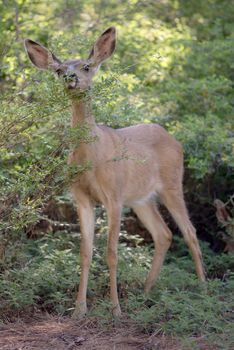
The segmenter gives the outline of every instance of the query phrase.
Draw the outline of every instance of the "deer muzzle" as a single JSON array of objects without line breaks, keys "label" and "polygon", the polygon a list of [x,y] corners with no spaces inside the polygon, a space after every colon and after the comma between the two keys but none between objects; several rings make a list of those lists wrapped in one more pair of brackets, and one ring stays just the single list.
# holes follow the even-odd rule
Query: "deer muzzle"
[{"label": "deer muzzle", "polygon": [[75,89],[77,86],[79,82],[79,79],[75,73],[70,73],[72,74],[64,74],[63,76],[64,80],[68,85],[67,84],[68,89]]}]

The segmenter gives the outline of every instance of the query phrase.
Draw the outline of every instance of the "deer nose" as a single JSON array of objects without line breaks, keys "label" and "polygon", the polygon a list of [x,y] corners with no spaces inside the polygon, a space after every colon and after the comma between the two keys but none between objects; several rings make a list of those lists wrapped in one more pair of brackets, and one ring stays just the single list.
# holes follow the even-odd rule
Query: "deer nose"
[{"label": "deer nose", "polygon": [[66,82],[70,81],[68,80],[73,80],[74,79],[78,81],[79,81],[79,79],[75,73],[72,73],[68,74],[64,74],[63,77]]},{"label": "deer nose", "polygon": [[71,78],[76,78],[77,77],[75,73],[72,73],[68,75],[70,79]]}]

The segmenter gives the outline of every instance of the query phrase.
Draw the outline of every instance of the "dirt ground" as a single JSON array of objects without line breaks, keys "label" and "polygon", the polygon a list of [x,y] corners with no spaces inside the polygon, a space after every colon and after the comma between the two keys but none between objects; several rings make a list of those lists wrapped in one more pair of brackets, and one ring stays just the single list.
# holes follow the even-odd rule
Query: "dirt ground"
[{"label": "dirt ground", "polygon": [[150,336],[140,333],[135,326],[127,325],[102,325],[94,318],[89,318],[79,321],[74,321],[69,318],[63,317],[57,317],[49,315],[39,315],[41,316],[22,321],[20,319],[12,323],[8,322],[0,325],[0,350],[74,350],[78,349],[83,350],[135,350],[177,350],[182,349],[175,340],[154,334]]}]

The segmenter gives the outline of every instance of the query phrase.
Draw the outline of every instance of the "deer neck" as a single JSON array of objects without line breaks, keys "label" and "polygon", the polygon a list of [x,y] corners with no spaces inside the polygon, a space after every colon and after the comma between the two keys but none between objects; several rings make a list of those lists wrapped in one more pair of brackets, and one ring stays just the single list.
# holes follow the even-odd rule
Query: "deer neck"
[{"label": "deer neck", "polygon": [[90,141],[86,142],[78,142],[76,147],[74,151],[76,156],[76,163],[81,163],[86,160],[93,160],[95,157],[94,146],[94,142],[93,142],[99,133],[98,127],[93,116],[92,115],[91,100],[86,97],[86,98],[78,100],[72,100],[72,111],[71,128],[80,127],[84,126],[84,130],[88,130],[88,139],[90,136]]},{"label": "deer neck", "polygon": [[87,98],[82,99],[78,100],[73,100],[72,103],[72,112],[71,127],[75,127],[78,125],[86,124],[91,127],[89,128],[91,129],[95,128],[96,124],[94,119],[92,115],[91,100]]}]

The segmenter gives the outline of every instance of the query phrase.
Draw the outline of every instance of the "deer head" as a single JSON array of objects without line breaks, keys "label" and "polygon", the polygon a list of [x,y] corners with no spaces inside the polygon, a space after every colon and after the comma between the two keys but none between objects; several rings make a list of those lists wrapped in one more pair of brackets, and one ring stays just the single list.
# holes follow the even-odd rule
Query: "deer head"
[{"label": "deer head", "polygon": [[54,71],[57,76],[63,79],[66,86],[69,90],[78,89],[84,91],[90,87],[92,80],[102,63],[112,55],[115,49],[116,41],[116,28],[111,27],[102,34],[94,44],[87,59],[73,59],[62,62],[51,52],[46,48],[40,44],[29,39],[25,39],[25,48],[32,63],[39,69],[48,69]]}]

